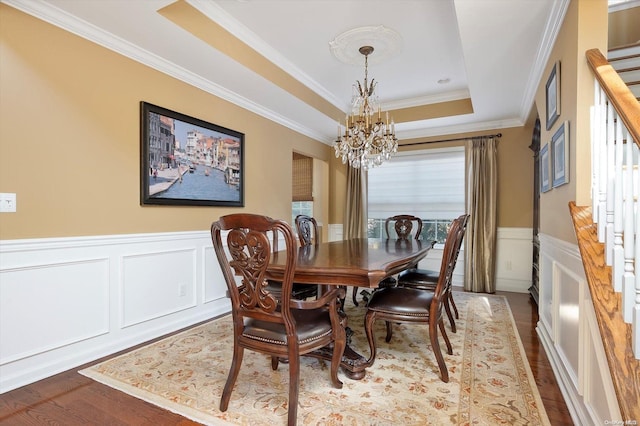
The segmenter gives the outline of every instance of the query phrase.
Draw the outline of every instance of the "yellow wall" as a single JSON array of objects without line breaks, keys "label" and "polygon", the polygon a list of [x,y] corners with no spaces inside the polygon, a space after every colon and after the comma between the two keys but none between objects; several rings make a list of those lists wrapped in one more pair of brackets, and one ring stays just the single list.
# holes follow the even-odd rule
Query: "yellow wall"
[{"label": "yellow wall", "polygon": [[[332,148],[311,139],[97,45],[1,4],[0,19],[0,192],[17,192],[17,213],[0,215],[0,239],[182,231],[207,229],[211,222],[221,215],[240,211],[257,212],[287,219],[290,215],[291,151],[315,157],[314,168],[323,169],[321,179],[325,187],[318,188],[317,216],[326,233],[328,224],[342,223],[345,203],[346,167],[334,157]],[[140,206],[139,197],[139,104],[142,100],[245,133],[245,208]],[[530,227],[532,222],[533,158],[528,146],[531,142],[531,126],[482,132],[503,134],[498,146],[499,184],[498,227]],[[406,143],[479,135],[475,132],[399,142]],[[428,147],[437,148],[444,144],[433,144]]]},{"label": "yellow wall", "polygon": [[608,48],[613,48],[627,45],[635,43],[640,43],[640,5],[632,8],[622,10],[610,13],[608,19],[609,27],[608,34],[609,38],[608,43]]},{"label": "yellow wall", "polygon": [[[0,239],[7,239],[201,230],[222,215],[240,211],[257,212],[275,217],[289,218],[291,213],[291,156],[294,149],[328,162],[329,147],[111,51],[20,12],[0,3],[0,192],[17,193],[17,213],[3,213],[0,217]],[[139,104],[142,100],[245,133],[245,208],[140,206],[140,117]]]},{"label": "yellow wall", "polygon": [[[599,48],[602,52],[606,52],[607,29],[607,2],[603,0],[570,2],[567,13],[536,93],[536,104],[542,124],[541,139],[541,147],[549,142],[553,135],[564,121],[569,121],[569,138],[570,178],[569,183],[542,194],[540,201],[540,231],[556,238],[570,242],[575,242],[575,235],[568,211],[568,203],[573,200],[580,205],[589,204],[590,170],[590,119],[589,106],[593,104],[593,77],[586,62],[585,51],[592,48]],[[556,61],[560,61],[560,116],[550,130],[546,130],[546,113],[545,88],[548,76]]]}]

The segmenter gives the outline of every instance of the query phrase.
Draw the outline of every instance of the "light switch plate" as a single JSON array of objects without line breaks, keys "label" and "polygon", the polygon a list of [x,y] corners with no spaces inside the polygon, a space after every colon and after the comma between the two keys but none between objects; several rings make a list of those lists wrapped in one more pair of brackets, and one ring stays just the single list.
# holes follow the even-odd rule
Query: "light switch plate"
[{"label": "light switch plate", "polygon": [[16,193],[0,193],[0,212],[16,212]]}]

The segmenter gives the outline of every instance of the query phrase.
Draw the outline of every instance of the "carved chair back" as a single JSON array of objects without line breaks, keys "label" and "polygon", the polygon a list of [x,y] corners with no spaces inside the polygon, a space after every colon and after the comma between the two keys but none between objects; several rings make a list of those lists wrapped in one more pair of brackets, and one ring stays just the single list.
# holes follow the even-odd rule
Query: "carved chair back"
[{"label": "carved chair back", "polygon": [[317,244],[319,243],[318,227],[316,219],[310,216],[304,215],[298,215],[295,219],[295,223],[297,231],[300,244],[302,246]]},{"label": "carved chair back", "polygon": [[396,215],[386,219],[385,224],[385,229],[387,238],[392,238],[392,235],[390,231],[390,227],[393,223],[393,227],[398,239],[419,239],[422,230],[423,224],[422,220],[418,217],[411,215]]}]

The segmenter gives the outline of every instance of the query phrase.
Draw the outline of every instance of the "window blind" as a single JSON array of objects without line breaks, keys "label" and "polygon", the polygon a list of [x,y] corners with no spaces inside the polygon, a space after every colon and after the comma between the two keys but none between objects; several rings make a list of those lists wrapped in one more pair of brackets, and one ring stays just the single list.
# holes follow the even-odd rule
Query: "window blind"
[{"label": "window blind", "polygon": [[313,201],[313,158],[302,155],[301,154],[293,153],[292,180],[292,201]]},{"label": "window blind", "polygon": [[452,219],[465,212],[465,158],[464,147],[433,149],[399,153],[380,166],[368,170],[368,219],[380,219],[399,214],[411,214],[427,220],[432,219]]}]

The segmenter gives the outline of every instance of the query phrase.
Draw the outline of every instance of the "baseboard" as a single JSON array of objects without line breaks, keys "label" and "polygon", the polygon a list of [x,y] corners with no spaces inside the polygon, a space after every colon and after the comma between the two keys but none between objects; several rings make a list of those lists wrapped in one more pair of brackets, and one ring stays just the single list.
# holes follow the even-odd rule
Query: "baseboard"
[{"label": "baseboard", "polygon": [[528,293],[531,285],[531,281],[529,280],[510,279],[500,278],[496,278],[496,291],[503,291],[519,293]]}]

